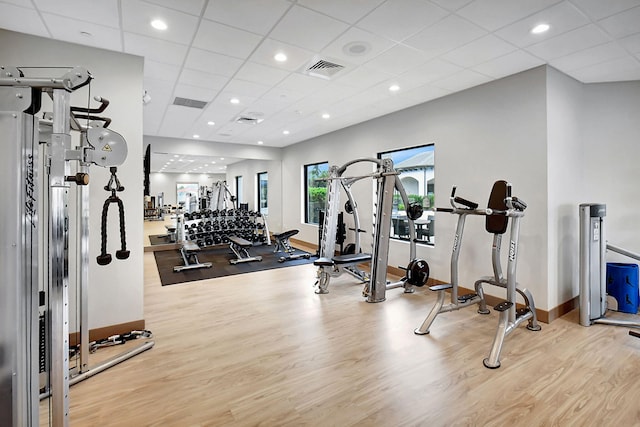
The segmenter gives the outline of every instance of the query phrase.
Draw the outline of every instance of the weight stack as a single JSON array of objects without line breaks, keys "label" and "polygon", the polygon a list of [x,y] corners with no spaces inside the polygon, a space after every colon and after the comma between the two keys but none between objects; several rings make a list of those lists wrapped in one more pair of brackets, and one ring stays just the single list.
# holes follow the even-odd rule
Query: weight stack
[{"label": "weight stack", "polygon": [[618,312],[631,313],[635,314],[638,312],[639,300],[639,268],[637,264],[615,263],[607,263],[606,276],[607,294],[615,298],[618,304]]}]

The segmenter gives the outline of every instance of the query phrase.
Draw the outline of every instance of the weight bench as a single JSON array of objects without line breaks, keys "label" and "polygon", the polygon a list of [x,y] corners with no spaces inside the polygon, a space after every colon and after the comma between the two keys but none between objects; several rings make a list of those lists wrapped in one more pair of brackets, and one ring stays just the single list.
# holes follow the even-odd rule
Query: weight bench
[{"label": "weight bench", "polygon": [[229,246],[233,253],[235,254],[237,258],[229,260],[230,263],[236,265],[234,264],[245,262],[262,261],[262,256],[250,256],[248,249],[253,246],[253,243],[246,240],[237,236],[233,235],[228,237],[229,239]]},{"label": "weight bench", "polygon": [[364,282],[368,282],[369,278],[367,274],[356,267],[357,264],[371,261],[372,255],[365,253],[356,253],[352,254],[348,254],[335,256],[331,258],[322,257],[314,261],[314,265],[319,267],[316,294],[324,294],[328,293],[328,288],[330,277],[340,275],[344,270]]},{"label": "weight bench", "polygon": [[282,263],[283,262],[302,258],[309,259],[311,254],[305,252],[298,254],[293,253],[297,250],[292,247],[289,241],[289,238],[297,234],[298,234],[299,230],[294,229],[277,234],[273,234],[273,239],[274,237],[276,243],[274,253],[281,251],[287,255],[279,258],[278,262]]},{"label": "weight bench", "polygon": [[185,270],[203,268],[212,268],[212,263],[210,262],[200,263],[198,259],[197,254],[200,250],[200,248],[195,242],[191,241],[184,241],[180,249],[180,252],[183,259],[184,265],[174,267],[174,272],[179,272]]}]

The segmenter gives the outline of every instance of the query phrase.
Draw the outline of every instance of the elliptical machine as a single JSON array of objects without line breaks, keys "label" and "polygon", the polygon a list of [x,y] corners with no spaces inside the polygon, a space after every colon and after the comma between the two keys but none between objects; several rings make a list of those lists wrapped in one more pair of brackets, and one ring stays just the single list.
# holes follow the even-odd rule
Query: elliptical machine
[{"label": "elliptical machine", "polygon": [[[507,289],[506,300],[493,307],[500,313],[499,321],[495,337],[488,357],[483,360],[485,367],[494,369],[500,367],[499,358],[504,338],[523,322],[528,321],[527,329],[538,332],[541,328],[537,321],[533,297],[527,289],[520,289],[516,281],[517,254],[519,234],[519,222],[527,206],[522,200],[511,196],[511,184],[501,180],[494,183],[486,210],[478,208],[478,204],[455,195],[457,187],[453,187],[450,198],[451,208],[437,208],[436,212],[445,212],[459,215],[453,245],[451,261],[451,283],[430,286],[430,290],[438,292],[437,301],[420,327],[414,330],[414,334],[423,335],[428,334],[432,323],[439,314],[464,308],[477,303],[479,314],[489,314],[484,295],[483,284],[489,284]],[[467,215],[477,215],[486,216],[486,230],[494,235],[492,250],[493,275],[481,277],[474,284],[475,292],[458,296],[458,263],[465,222]],[[510,240],[507,275],[503,276],[500,258],[502,236],[510,226]],[[525,307],[518,309],[516,308],[516,291],[525,299]],[[451,303],[444,305],[447,290],[451,290]]]}]

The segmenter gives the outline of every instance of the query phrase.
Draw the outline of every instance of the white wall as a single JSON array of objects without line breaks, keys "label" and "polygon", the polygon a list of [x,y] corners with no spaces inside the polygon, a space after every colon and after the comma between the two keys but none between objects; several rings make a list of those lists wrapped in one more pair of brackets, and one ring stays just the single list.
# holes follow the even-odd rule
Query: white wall
[{"label": "white wall", "polygon": [[[451,187],[457,185],[459,195],[486,205],[493,182],[501,178],[512,182],[515,194],[530,205],[522,222],[518,280],[542,300],[541,308],[546,309],[547,279],[546,120],[545,67],[531,70],[322,136],[284,149],[283,158],[283,179],[290,209],[283,210],[283,228],[300,228],[300,239],[312,242],[317,241],[317,226],[302,224],[302,168],[304,164],[327,161],[331,164],[342,164],[354,158],[375,157],[377,152],[435,142],[435,180],[436,206],[447,206]],[[460,286],[471,287],[476,279],[491,272],[491,236],[485,232],[483,218],[469,218],[465,232],[463,252],[460,259]],[[434,248],[419,246],[418,255],[429,261],[434,278],[449,280],[449,263],[456,218],[448,214],[436,214],[437,243]],[[353,187],[363,219],[363,227],[370,233],[365,236],[370,242],[373,183],[359,183]],[[404,265],[408,263],[408,243],[392,241],[390,247],[389,265]],[[350,172],[354,174],[370,172],[372,167],[366,165]]]},{"label": "white wall", "polygon": [[[108,251],[114,255],[114,260],[109,266],[97,266],[96,256],[100,254],[100,233],[93,230],[100,230],[102,205],[109,194],[102,188],[109,181],[109,170],[95,166],[90,168],[90,224],[89,307],[89,327],[94,328],[143,319],[143,275],[142,196],[143,192],[142,149],[142,105],[141,100],[143,72],[143,58],[12,32],[0,30],[0,49],[3,65],[60,67],[79,66],[87,68],[94,77],[91,86],[91,94],[105,97],[112,102],[104,114],[113,119],[110,128],[124,136],[128,144],[128,156],[126,161],[118,170],[118,176],[126,191],[118,195],[123,201],[125,208],[125,220],[127,228],[127,248],[132,252],[128,260],[115,260],[115,252],[119,247],[119,230],[116,206],[110,207],[108,221]],[[73,93],[71,97],[73,105],[85,106],[87,102],[88,87]],[[57,69],[50,72],[57,76],[63,70]],[[70,200],[74,197],[73,185],[70,192]],[[46,216],[42,215],[40,220],[45,220]]]},{"label": "white wall", "polygon": [[198,182],[200,187],[205,186],[211,188],[213,183],[220,181],[224,181],[227,179],[225,174],[182,174],[161,172],[163,173],[150,173],[150,195],[157,197],[159,193],[164,193],[164,205],[176,205],[176,184],[187,182]]}]

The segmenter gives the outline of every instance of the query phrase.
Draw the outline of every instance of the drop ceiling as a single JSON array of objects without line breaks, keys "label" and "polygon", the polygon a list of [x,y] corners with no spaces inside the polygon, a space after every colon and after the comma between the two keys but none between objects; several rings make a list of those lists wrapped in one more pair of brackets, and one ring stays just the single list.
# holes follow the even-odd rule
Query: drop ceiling
[{"label": "drop ceiling", "polygon": [[[151,101],[144,106],[144,135],[235,143],[282,147],[547,63],[581,82],[598,82],[640,80],[640,0],[188,0],[0,0],[0,27],[59,40],[144,56],[144,84]],[[320,77],[306,70],[319,61],[337,65]],[[176,97],[203,102],[203,109],[173,104]],[[164,19],[168,28],[163,32],[150,27],[153,19]],[[531,29],[542,22],[551,28],[543,34],[531,34]],[[288,55],[285,63],[274,60],[276,52]]]}]

